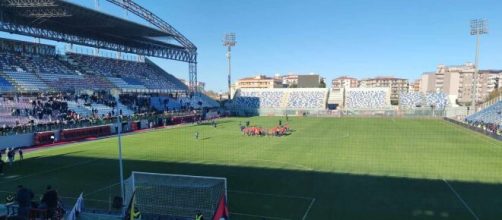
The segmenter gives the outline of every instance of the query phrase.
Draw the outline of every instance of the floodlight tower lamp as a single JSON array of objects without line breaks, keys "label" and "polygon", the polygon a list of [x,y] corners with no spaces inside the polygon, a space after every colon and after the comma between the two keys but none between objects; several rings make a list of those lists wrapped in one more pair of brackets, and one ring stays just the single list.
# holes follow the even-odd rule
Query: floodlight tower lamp
[{"label": "floodlight tower lamp", "polygon": [[476,36],[476,48],[475,63],[475,67],[472,79],[472,83],[471,106],[471,111],[475,112],[477,111],[476,107],[477,97],[478,84],[479,70],[479,64],[480,42],[480,36],[488,33],[487,20],[483,19],[472,19],[470,25],[471,28],[470,33],[471,35]]},{"label": "floodlight tower lamp", "polygon": [[228,48],[227,49],[226,57],[228,62],[228,100],[232,99],[231,98],[231,48],[235,46],[236,44],[236,34],[234,33],[227,33],[224,38],[223,45]]}]

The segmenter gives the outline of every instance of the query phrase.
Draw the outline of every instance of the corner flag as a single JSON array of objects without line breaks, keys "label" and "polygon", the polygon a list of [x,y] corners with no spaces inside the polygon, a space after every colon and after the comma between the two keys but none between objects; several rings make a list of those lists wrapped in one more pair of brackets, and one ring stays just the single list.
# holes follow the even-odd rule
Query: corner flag
[{"label": "corner flag", "polygon": [[213,217],[213,220],[229,220],[229,213],[226,201],[226,196],[223,194],[220,199],[217,210],[216,209],[215,213]]},{"label": "corner flag", "polygon": [[136,203],[135,192],[133,192],[133,194],[127,210],[125,220],[140,220],[141,218],[141,213],[137,207],[135,207]]}]

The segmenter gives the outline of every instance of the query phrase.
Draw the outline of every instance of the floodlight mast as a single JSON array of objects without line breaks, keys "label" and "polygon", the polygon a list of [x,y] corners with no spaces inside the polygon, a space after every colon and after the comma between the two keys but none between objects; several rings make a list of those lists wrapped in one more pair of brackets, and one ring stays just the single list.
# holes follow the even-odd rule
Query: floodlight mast
[{"label": "floodlight mast", "polygon": [[235,46],[236,44],[236,37],[235,33],[227,33],[224,38],[223,45],[228,48],[227,49],[226,57],[228,62],[228,100],[232,99],[231,98],[231,48]]},{"label": "floodlight mast", "polygon": [[476,101],[477,103],[477,97],[479,70],[479,64],[480,42],[480,36],[488,33],[487,20],[483,19],[473,19],[470,24],[471,28],[470,34],[474,36],[476,36],[476,46],[475,65],[475,69],[473,75],[472,84],[471,105],[471,111],[476,113],[477,109]]}]

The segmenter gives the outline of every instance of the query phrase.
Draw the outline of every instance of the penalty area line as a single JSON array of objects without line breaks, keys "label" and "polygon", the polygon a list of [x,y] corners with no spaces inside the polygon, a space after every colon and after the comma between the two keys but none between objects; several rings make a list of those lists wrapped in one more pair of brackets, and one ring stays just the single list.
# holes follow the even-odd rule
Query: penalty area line
[{"label": "penalty area line", "polygon": [[280,220],[292,220],[290,219],[277,217],[273,217],[260,215],[249,214],[236,212],[230,212],[231,215],[235,215],[242,216],[258,218],[263,219]]},{"label": "penalty area line", "polygon": [[244,194],[256,195],[263,196],[273,197],[282,198],[288,198],[301,199],[310,201],[315,198],[301,196],[289,195],[276,194],[266,193],[252,192],[246,191],[232,190],[228,190],[229,193]]},{"label": "penalty area line", "polygon": [[457,198],[464,206],[470,213],[474,218],[475,220],[479,220],[479,218],[471,208],[466,202],[460,195],[450,184],[446,179],[443,179],[443,181],[455,195]]},{"label": "penalty area line", "polygon": [[85,192],[84,195],[87,196],[93,195],[99,192],[109,189],[118,185],[120,185],[120,183],[114,183],[98,189],[86,194]]},{"label": "penalty area line", "polygon": [[312,200],[309,206],[308,207],[308,208],[305,213],[303,217],[302,216],[302,220],[305,220],[306,219],[308,215],[316,200],[316,198],[312,198]]}]

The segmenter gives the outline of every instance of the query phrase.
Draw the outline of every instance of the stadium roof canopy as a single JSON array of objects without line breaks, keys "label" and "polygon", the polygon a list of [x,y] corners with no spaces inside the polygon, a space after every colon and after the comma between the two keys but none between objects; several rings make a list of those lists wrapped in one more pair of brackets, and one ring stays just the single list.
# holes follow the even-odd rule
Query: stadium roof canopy
[{"label": "stadium roof canopy", "polygon": [[[196,47],[181,34],[165,23],[171,30],[151,27],[114,16],[63,0],[0,0],[0,31],[69,43],[116,51],[188,62],[196,62]],[[129,2],[134,6],[139,7],[139,12],[150,17],[155,16],[131,1],[122,1]]]}]

